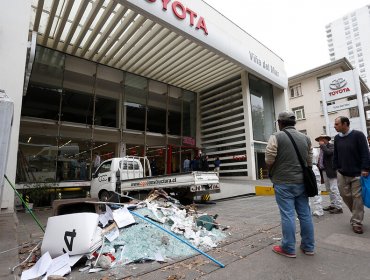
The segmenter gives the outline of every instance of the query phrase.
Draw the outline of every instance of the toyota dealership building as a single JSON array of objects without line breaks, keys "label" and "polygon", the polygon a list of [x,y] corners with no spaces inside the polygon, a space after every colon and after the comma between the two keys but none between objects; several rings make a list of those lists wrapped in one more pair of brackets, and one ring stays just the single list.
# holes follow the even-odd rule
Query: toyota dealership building
[{"label": "toyota dealership building", "polygon": [[[182,172],[182,163],[185,158],[193,159],[206,153],[211,170],[215,158],[220,157],[221,163],[220,177],[254,179],[264,176],[264,151],[269,137],[276,129],[274,122],[278,113],[288,107],[286,89],[288,82],[282,59],[250,35],[203,1],[139,0],[94,0],[88,1],[14,0],[0,2],[0,8],[3,12],[0,18],[0,87],[15,105],[6,174],[18,187],[37,182],[46,182],[63,186],[77,186],[86,184],[90,178],[93,158],[97,152],[102,160],[123,155],[147,156],[155,167],[154,172],[158,175]],[[14,192],[5,183],[1,204],[2,208],[13,208]]]}]

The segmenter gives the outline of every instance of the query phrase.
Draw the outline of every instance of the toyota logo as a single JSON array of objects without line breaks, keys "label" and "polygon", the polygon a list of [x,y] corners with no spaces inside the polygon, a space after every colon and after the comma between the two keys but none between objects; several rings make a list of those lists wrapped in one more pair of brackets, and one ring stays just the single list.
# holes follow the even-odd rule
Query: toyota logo
[{"label": "toyota logo", "polygon": [[337,79],[332,81],[330,85],[329,84],[330,89],[335,90],[341,89],[342,88],[347,85],[347,81],[343,78],[339,78]]}]

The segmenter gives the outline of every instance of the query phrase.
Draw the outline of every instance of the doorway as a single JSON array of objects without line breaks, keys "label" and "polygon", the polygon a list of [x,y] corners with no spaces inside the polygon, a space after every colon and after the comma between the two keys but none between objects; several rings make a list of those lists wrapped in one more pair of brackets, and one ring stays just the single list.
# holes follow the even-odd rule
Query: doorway
[{"label": "doorway", "polygon": [[199,149],[195,147],[183,146],[168,145],[167,148],[167,174],[180,173],[184,172],[183,167],[183,162],[187,157],[190,161],[191,160],[196,156],[198,155],[199,151]]},{"label": "doorway", "polygon": [[257,152],[255,153],[256,165],[256,179],[268,179],[268,170],[265,161],[265,153]]}]

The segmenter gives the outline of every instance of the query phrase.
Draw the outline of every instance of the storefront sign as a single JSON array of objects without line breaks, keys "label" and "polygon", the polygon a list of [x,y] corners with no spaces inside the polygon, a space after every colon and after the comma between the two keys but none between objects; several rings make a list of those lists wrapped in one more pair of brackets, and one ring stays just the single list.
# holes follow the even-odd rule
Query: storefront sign
[{"label": "storefront sign", "polygon": [[195,146],[195,139],[191,137],[183,137],[183,144],[186,145]]},{"label": "storefront sign", "polygon": [[341,103],[330,105],[327,106],[327,109],[328,113],[335,112],[342,110],[348,109],[351,108],[359,106],[357,100],[352,100],[350,101],[349,101]]},{"label": "storefront sign", "polygon": [[249,56],[251,61],[264,69],[270,72],[274,75],[278,77],[280,75],[278,70],[272,65],[266,61],[261,59],[255,54],[253,52],[249,51]]},{"label": "storefront sign", "polygon": [[355,89],[355,85],[352,71],[346,71],[329,77],[322,80],[323,84],[323,89],[325,96],[326,101],[330,101],[345,98],[351,96],[356,95]]},{"label": "storefront sign", "polygon": [[[319,81],[320,82],[322,93],[323,105],[327,134],[333,136],[337,134],[334,128],[333,122],[330,119],[328,113],[336,111],[348,109],[354,107],[358,108],[359,117],[350,119],[351,127],[353,129],[361,130],[367,136],[367,129],[363,101],[363,95],[362,97],[360,82],[358,74],[356,70],[350,70],[348,71],[333,75]],[[327,102],[342,99],[342,101],[331,105],[327,105]],[[357,98],[350,98],[353,100],[348,100],[348,98],[353,96]]]},{"label": "storefront sign", "polygon": [[[199,29],[203,30],[204,34],[208,36],[208,31],[206,25],[205,19],[201,16],[197,16],[199,15],[194,11],[189,8],[184,6],[180,1],[176,1],[172,2],[172,5],[170,0],[161,0],[162,4],[162,10],[167,11],[170,4],[173,14],[180,20],[186,20],[188,17],[189,24],[192,28],[195,24],[195,29]],[[151,3],[154,3],[158,0],[146,0]]]}]

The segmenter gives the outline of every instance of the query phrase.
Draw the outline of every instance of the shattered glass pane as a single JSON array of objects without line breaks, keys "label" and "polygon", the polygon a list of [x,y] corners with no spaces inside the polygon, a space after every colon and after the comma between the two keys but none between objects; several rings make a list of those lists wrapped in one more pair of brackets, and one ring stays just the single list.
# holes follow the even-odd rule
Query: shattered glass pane
[{"label": "shattered glass pane", "polygon": [[[138,217],[134,216],[136,224],[120,229],[119,237],[110,242],[106,239],[104,245],[103,252],[112,252],[118,264],[125,264],[133,262],[142,262],[150,260],[159,261],[163,258],[165,260],[188,257],[197,253],[194,249],[157,227]],[[214,246],[227,236],[221,230],[214,228],[210,231],[206,230],[205,228],[196,226],[195,217],[188,215],[185,210],[182,210],[167,202],[164,206],[153,202],[147,203],[147,207],[135,210],[135,212],[149,219],[155,223],[168,230],[181,239],[200,249],[207,249]]]}]

